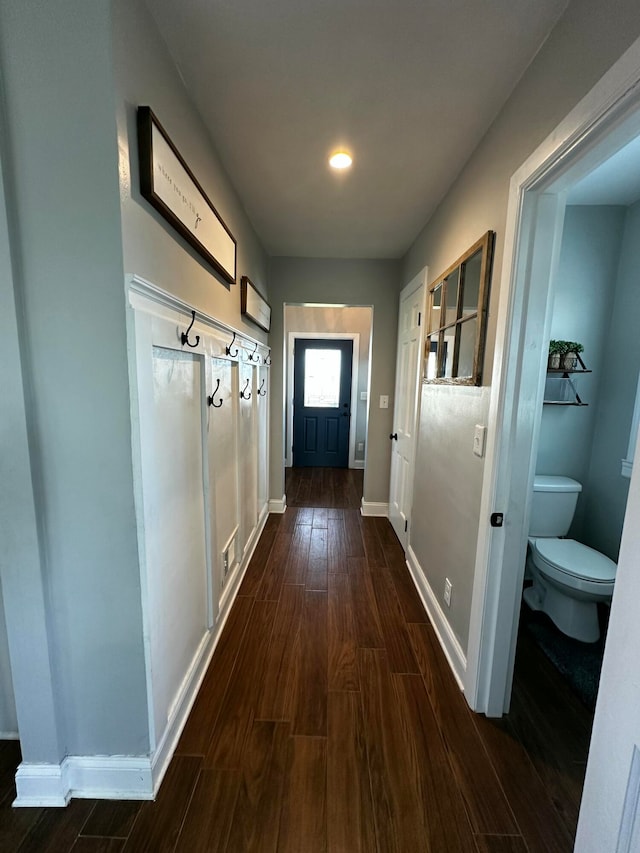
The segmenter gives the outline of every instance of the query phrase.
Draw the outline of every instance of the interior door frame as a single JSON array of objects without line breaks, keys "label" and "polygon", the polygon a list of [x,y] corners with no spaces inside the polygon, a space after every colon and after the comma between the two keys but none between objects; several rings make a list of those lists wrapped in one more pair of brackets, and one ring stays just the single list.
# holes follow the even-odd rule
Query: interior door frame
[{"label": "interior door frame", "polygon": [[357,409],[359,353],[360,333],[336,332],[325,333],[315,332],[288,332],[287,345],[286,394],[287,439],[285,449],[285,467],[292,467],[293,461],[293,427],[294,405],[293,399],[294,371],[294,353],[295,341],[299,339],[314,340],[351,340],[353,344],[353,352],[351,382],[351,398],[350,403],[352,416],[349,425],[349,451],[348,468],[364,467],[364,463],[356,465],[355,458],[355,413]]},{"label": "interior door frame", "polygon": [[[497,717],[509,710],[519,615],[519,600],[522,583],[535,460],[547,354],[541,343],[548,339],[550,316],[550,278],[557,267],[567,189],[632,138],[640,134],[640,39],[636,42],[511,177],[497,321],[497,330],[487,442],[464,690],[471,709]],[[489,516],[495,511],[505,513],[504,527],[490,528]],[[619,576],[626,567],[618,565]]]}]

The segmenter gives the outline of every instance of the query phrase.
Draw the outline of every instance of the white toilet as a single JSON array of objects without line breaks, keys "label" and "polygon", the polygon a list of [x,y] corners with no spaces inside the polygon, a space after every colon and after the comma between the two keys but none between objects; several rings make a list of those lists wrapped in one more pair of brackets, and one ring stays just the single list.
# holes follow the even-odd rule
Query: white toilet
[{"label": "white toilet", "polygon": [[567,534],[575,512],[578,496],[582,489],[581,483],[567,477],[535,475],[527,560],[527,571],[533,579],[533,585],[526,588],[523,593],[524,600],[531,609],[544,611],[562,632],[571,637],[586,642],[595,642],[600,636],[597,607],[598,601],[610,601],[613,593],[617,564],[604,555],[574,540],[561,538]]}]

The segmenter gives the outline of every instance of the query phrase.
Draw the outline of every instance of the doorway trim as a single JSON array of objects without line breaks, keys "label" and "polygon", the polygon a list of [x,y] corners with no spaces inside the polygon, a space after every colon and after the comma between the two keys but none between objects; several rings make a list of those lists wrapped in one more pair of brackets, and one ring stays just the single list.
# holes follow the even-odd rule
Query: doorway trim
[{"label": "doorway trim", "polygon": [[[325,333],[315,332],[288,332],[287,339],[286,395],[286,413],[287,423],[285,453],[285,467],[292,467],[293,461],[292,447],[293,443],[293,415],[294,407],[293,400],[294,348],[296,339],[315,340],[351,340],[353,344],[353,351],[351,385],[351,399],[350,404],[352,413],[357,411],[359,347],[360,333],[338,332]],[[349,451],[348,468],[364,468],[364,461],[355,462],[355,418],[351,416],[349,427]]]},{"label": "doorway trim", "polygon": [[[535,459],[531,451],[537,444],[546,359],[541,344],[548,339],[550,316],[550,281],[557,266],[567,189],[640,132],[640,43],[638,39],[513,175],[510,184],[497,321],[497,332],[488,425],[488,436],[472,602],[464,691],[472,709],[497,717],[509,709],[519,614],[519,595],[522,584]],[[488,518],[495,511],[505,513],[505,527],[491,529]]]}]

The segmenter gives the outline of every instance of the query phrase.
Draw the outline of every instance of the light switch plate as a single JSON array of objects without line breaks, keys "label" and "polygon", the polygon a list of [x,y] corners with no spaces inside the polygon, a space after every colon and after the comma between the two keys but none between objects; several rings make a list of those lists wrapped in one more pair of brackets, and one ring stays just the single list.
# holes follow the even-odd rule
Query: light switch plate
[{"label": "light switch plate", "polygon": [[484,455],[486,436],[486,426],[482,425],[475,425],[473,443],[473,453],[479,457],[483,457]]},{"label": "light switch plate", "polygon": [[368,397],[368,392],[366,391],[361,391],[360,394],[360,400],[363,401],[367,401]]},{"label": "light switch plate", "polygon": [[380,395],[380,409],[388,409],[389,407],[389,396],[387,395]]}]

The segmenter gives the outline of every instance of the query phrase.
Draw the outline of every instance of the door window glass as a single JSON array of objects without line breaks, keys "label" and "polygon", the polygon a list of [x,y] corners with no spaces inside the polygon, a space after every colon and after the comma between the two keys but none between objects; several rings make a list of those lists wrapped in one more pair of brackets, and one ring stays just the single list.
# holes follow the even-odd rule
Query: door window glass
[{"label": "door window glass", "polygon": [[341,351],[330,349],[313,349],[307,348],[305,354],[304,387],[304,406],[318,408],[339,408],[339,402],[341,365]]}]

